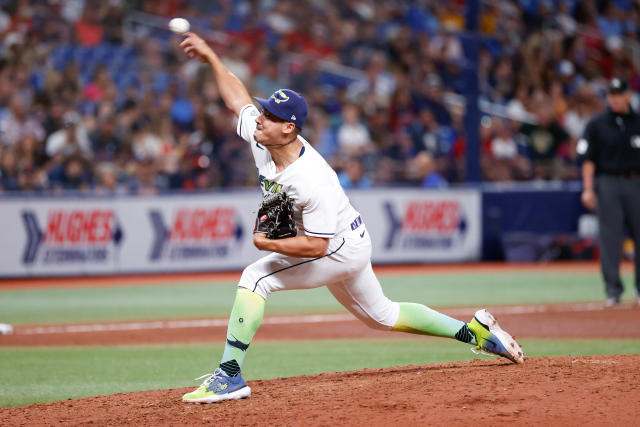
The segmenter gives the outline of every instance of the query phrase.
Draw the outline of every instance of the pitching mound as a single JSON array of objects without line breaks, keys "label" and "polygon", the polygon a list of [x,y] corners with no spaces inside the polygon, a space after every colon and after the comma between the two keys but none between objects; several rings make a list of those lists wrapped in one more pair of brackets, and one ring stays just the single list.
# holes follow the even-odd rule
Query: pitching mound
[{"label": "pitching mound", "polygon": [[373,425],[424,425],[428,424],[479,425],[533,424],[540,425],[633,425],[640,416],[640,355],[613,356],[538,358],[528,359],[524,365],[516,365],[500,360],[477,360],[472,362],[402,367],[327,374],[248,382],[254,392],[250,399],[207,405],[193,405],[180,402],[181,395],[193,389],[178,389],[111,395],[0,410],[0,425],[96,424],[101,425],[193,425],[213,423],[225,425]]}]

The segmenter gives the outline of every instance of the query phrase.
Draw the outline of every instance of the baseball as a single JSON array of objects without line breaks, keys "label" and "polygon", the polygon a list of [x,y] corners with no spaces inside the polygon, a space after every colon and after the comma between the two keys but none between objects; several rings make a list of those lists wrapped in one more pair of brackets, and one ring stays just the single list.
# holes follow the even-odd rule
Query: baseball
[{"label": "baseball", "polygon": [[174,18],[169,21],[168,26],[171,31],[177,34],[182,34],[189,31],[190,27],[190,24],[186,19],[182,18]]}]

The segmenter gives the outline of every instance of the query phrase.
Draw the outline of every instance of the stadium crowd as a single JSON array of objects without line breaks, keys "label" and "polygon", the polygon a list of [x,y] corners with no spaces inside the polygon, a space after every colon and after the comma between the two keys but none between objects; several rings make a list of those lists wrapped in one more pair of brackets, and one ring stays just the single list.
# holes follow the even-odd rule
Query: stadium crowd
[{"label": "stadium crowd", "polygon": [[[403,185],[437,188],[465,181],[464,104],[458,95],[464,92],[464,1],[267,0],[169,1],[0,0],[0,191],[54,192],[76,190],[106,194],[151,194],[165,191],[254,186],[257,179],[251,155],[235,132],[235,118],[222,104],[208,67],[186,57],[178,47],[181,38],[166,31],[167,17],[182,16],[190,20],[195,31],[207,38],[231,70],[249,87],[253,96],[267,96],[285,86],[304,94],[311,108],[303,134],[337,170],[344,188]],[[479,65],[480,96],[485,113],[481,123],[481,168],[484,181],[578,180],[575,145],[588,119],[603,107],[607,79],[614,75],[625,77],[634,91],[640,88],[640,2],[629,0],[489,0],[481,2]]]}]

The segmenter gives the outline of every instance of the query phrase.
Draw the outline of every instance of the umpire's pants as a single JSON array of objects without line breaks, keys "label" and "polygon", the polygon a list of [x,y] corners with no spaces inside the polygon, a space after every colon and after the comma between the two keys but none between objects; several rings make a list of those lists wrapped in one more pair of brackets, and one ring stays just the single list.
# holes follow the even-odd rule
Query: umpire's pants
[{"label": "umpire's pants", "polygon": [[631,234],[635,247],[635,279],[636,291],[640,296],[640,175],[630,178],[608,175],[597,175],[595,182],[595,189],[598,200],[597,214],[599,221],[599,231],[601,264],[607,297],[619,298],[623,291],[619,270],[620,264],[625,225]]}]

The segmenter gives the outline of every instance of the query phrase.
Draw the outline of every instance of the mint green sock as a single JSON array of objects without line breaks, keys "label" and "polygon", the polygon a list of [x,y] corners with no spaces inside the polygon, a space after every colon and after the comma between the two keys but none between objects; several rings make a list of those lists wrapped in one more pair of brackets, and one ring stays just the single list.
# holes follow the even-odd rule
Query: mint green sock
[{"label": "mint green sock", "polygon": [[264,316],[265,299],[256,293],[244,288],[238,288],[228,325],[226,342],[220,365],[220,366],[228,375],[233,376],[239,372],[244,360],[249,345],[260,325]]},{"label": "mint green sock", "polygon": [[465,342],[473,344],[477,344],[474,336],[468,328],[466,323],[443,314],[421,304],[411,303],[399,303],[400,308],[400,312],[398,320],[391,330],[396,331],[452,338]]}]

